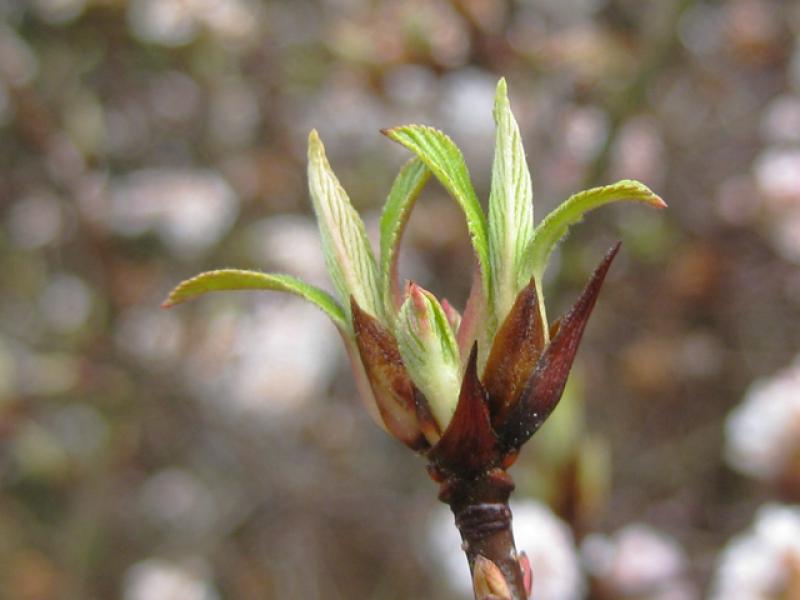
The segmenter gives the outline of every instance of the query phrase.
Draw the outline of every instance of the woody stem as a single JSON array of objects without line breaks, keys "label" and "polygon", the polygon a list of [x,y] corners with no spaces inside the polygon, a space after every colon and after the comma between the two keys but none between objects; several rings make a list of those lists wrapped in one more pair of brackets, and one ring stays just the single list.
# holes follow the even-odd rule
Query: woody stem
[{"label": "woody stem", "polygon": [[504,471],[495,469],[472,479],[449,479],[443,483],[440,495],[440,499],[449,505],[455,516],[456,524],[461,534],[464,548],[472,573],[476,557],[480,555],[494,562],[503,574],[512,594],[512,600],[526,600],[527,596],[525,589],[522,570],[519,562],[511,526],[512,515],[508,503],[509,496],[514,487],[513,479]]}]

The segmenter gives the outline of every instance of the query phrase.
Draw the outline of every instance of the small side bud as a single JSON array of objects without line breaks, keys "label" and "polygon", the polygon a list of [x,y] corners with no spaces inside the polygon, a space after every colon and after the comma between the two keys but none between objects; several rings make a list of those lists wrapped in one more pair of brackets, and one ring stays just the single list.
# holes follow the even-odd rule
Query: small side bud
[{"label": "small side bud", "polygon": [[430,410],[442,430],[446,428],[452,417],[458,401],[461,384],[460,359],[455,337],[442,307],[432,294],[412,282],[408,287],[408,295],[400,310],[396,326],[396,335],[400,354],[411,379],[427,400]]},{"label": "small side bud", "polygon": [[480,555],[475,558],[473,573],[473,585],[476,600],[512,600],[511,592],[507,583],[501,571],[494,562]]},{"label": "small side bud", "polygon": [[530,560],[524,551],[520,553],[519,562],[523,575],[523,581],[526,593],[526,597],[530,598],[532,593],[533,575]]}]

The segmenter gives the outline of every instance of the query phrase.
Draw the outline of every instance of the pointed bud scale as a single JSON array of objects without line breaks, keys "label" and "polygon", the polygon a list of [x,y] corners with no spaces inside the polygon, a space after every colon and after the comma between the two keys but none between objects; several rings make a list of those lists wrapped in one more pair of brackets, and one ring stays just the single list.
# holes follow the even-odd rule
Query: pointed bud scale
[{"label": "pointed bud scale", "polygon": [[445,429],[450,421],[458,401],[461,379],[459,354],[455,339],[442,307],[433,295],[412,282],[408,287],[408,295],[399,312],[396,327],[397,343],[402,360],[411,379],[427,400],[428,406],[441,429]]},{"label": "pointed bud scale", "polygon": [[473,570],[473,585],[475,596],[477,600],[488,600],[492,599],[505,600],[512,600],[511,592],[507,583],[500,569],[495,563],[481,555],[478,555],[475,560]]},{"label": "pointed bud scale", "polygon": [[416,415],[415,392],[413,385],[405,369],[394,337],[376,319],[361,309],[355,299],[351,297],[351,311],[355,338],[363,365],[380,415],[386,427],[391,434],[405,444],[415,450],[425,449],[428,445],[420,430]]},{"label": "pointed bud scale", "polygon": [[563,318],[557,333],[548,346],[539,361],[534,372],[526,384],[518,402],[511,410],[505,424],[499,433],[505,445],[509,448],[518,448],[527,441],[546,419],[555,407],[560,399],[586,324],[594,306],[606,274],[620,247],[620,242],[612,247],[593,274],[585,290],[572,308]]},{"label": "pointed bud scale", "polygon": [[477,345],[473,345],[465,373],[457,407],[450,423],[439,442],[429,452],[428,457],[444,471],[466,476],[484,472],[495,465],[500,459],[498,443],[491,426],[485,393],[477,375]]},{"label": "pointed bud scale", "polygon": [[535,283],[532,278],[529,285],[519,293],[508,315],[496,334],[483,376],[483,382],[488,396],[490,413],[495,427],[503,423],[509,411],[517,401],[524,386],[531,375],[545,343],[544,329],[538,304],[538,297]]}]

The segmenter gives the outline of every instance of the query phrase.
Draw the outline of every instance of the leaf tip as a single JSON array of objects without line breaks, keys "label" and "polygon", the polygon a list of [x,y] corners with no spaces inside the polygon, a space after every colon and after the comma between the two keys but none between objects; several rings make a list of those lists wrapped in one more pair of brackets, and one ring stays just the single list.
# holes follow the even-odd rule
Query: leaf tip
[{"label": "leaf tip", "polygon": [[317,130],[316,129],[312,129],[309,134],[308,139],[308,156],[310,160],[314,160],[324,156],[324,146]]}]

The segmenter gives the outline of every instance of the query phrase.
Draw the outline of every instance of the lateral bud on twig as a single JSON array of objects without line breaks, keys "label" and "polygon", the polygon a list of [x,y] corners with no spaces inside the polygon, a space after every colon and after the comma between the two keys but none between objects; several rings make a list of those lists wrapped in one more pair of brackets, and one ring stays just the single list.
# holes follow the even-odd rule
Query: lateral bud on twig
[{"label": "lateral bud on twig", "polygon": [[481,555],[478,555],[475,560],[473,572],[473,586],[476,600],[512,600],[511,592],[507,583],[501,571],[495,563]]},{"label": "lateral bud on twig", "polygon": [[523,575],[524,586],[527,598],[531,597],[533,581],[533,575],[530,561],[526,553],[524,551],[520,553],[519,562]]}]

